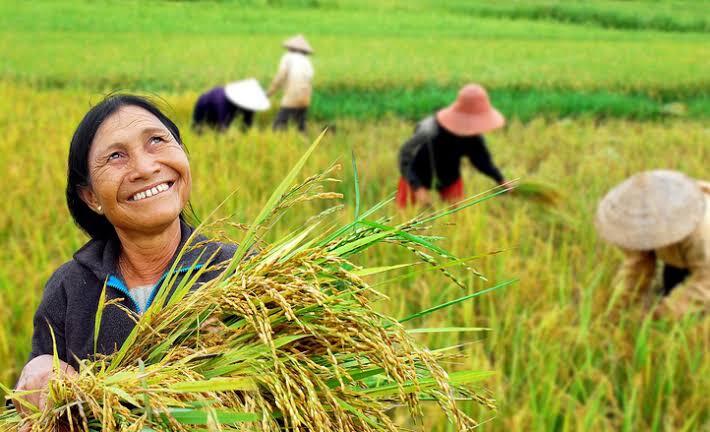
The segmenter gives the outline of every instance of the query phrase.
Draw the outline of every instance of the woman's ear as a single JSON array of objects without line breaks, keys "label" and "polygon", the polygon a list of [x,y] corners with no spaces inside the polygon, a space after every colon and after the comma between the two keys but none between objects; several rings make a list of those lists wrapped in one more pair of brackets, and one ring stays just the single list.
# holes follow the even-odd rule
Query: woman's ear
[{"label": "woman's ear", "polygon": [[98,214],[102,215],[103,213],[101,205],[98,202],[96,196],[90,186],[78,186],[78,193],[83,202],[92,210]]}]

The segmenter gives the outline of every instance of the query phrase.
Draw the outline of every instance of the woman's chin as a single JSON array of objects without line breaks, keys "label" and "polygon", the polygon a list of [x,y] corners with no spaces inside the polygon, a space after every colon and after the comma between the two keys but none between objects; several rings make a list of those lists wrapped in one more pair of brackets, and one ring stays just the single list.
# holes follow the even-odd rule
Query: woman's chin
[{"label": "woman's chin", "polygon": [[139,215],[131,221],[130,227],[125,227],[133,231],[143,232],[146,233],[159,234],[163,231],[169,228],[174,224],[178,222],[181,212],[170,209],[166,209],[162,211],[154,211],[149,214],[143,213]]}]

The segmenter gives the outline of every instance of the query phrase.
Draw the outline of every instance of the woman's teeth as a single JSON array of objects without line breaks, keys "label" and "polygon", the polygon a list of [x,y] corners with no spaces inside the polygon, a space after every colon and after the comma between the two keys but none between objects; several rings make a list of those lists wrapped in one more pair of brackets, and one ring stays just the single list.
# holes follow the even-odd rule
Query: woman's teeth
[{"label": "woman's teeth", "polygon": [[137,193],[131,197],[131,201],[138,201],[143,199],[149,197],[159,194],[169,189],[171,187],[166,183],[162,183],[150,189]]}]

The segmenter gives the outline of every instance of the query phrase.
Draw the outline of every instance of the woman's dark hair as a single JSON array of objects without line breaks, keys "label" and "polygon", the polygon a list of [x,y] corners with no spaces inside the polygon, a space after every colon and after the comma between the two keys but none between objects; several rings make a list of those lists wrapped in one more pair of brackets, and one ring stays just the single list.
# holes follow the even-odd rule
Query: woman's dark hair
[{"label": "woman's dark hair", "polygon": [[[136,106],[144,109],[157,117],[179,143],[184,147],[178,127],[151,102],[143,97],[126,94],[112,94],[90,109],[79,124],[71,140],[68,159],[68,177],[66,191],[67,206],[74,220],[78,226],[94,239],[108,239],[116,236],[114,227],[105,216],[97,214],[80,198],[80,189],[89,186],[89,170],[88,157],[96,132],[104,121],[123,106]],[[180,215],[181,219],[185,219],[184,211]]]}]

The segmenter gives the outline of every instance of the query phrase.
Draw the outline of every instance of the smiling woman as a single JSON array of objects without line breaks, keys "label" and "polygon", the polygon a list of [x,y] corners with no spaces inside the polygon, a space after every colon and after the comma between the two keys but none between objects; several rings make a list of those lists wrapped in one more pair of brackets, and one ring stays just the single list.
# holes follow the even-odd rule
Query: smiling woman
[{"label": "smiling woman", "polygon": [[[194,236],[195,244],[202,245],[182,254],[178,253],[195,231],[185,220],[184,211],[190,195],[191,177],[189,161],[177,126],[149,101],[133,95],[112,95],[92,108],[81,121],[71,141],[68,161],[67,204],[75,221],[92,239],[54,273],[46,285],[41,303],[35,315],[31,355],[17,385],[19,390],[41,390],[26,397],[26,402],[41,406],[46,397],[43,393],[53,372],[51,356],[55,348],[64,372],[72,374],[80,361],[97,353],[110,354],[125,341],[135,324],[135,319],[149,307],[157,289],[166,277],[180,276],[195,268],[213,266],[230,258],[236,249],[233,245],[206,242],[204,237]],[[94,341],[96,313],[102,300],[110,304],[102,312],[99,336]],[[200,279],[207,280],[217,275],[217,267],[203,273]],[[105,299],[101,298],[105,284]]]},{"label": "smiling woman", "polygon": [[[77,224],[93,238],[107,238],[116,234],[123,226],[125,216],[135,217],[140,230],[160,222],[145,220],[165,211],[170,222],[175,222],[172,212],[181,211],[189,196],[191,181],[189,164],[179,130],[176,125],[157,108],[145,99],[130,95],[114,95],[88,111],[72,138],[69,156],[69,170],[66,194],[68,206]],[[146,170],[156,169],[161,172],[156,177],[148,172],[149,181],[180,180],[178,185],[171,184],[172,198],[169,202],[165,200],[147,212],[129,204],[134,194],[142,192],[149,196],[147,191],[156,186],[145,182]],[[120,219],[113,222],[112,217]]]}]

